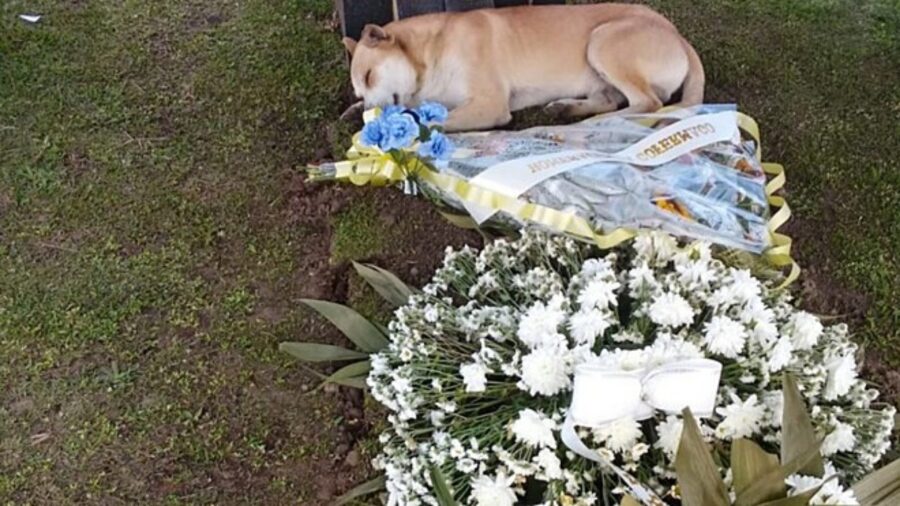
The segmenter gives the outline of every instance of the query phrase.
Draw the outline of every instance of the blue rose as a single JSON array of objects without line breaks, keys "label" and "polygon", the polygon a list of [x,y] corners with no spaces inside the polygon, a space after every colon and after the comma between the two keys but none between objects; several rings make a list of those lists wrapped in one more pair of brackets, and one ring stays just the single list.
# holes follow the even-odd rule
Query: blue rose
[{"label": "blue rose", "polygon": [[451,140],[447,136],[440,132],[434,131],[428,141],[420,145],[419,152],[421,156],[440,161],[445,161],[450,159],[455,147]]},{"label": "blue rose", "polygon": [[386,118],[394,115],[399,114],[405,111],[404,107],[397,105],[388,105],[382,108],[381,117]]},{"label": "blue rose", "polygon": [[382,122],[379,118],[366,123],[361,132],[360,141],[364,146],[380,146],[384,137],[384,130]]},{"label": "blue rose", "polygon": [[410,146],[420,133],[418,124],[407,114],[393,114],[382,119],[382,138],[380,139],[379,146],[383,151],[388,151],[392,149],[402,149]]},{"label": "blue rose", "polygon": [[435,102],[423,102],[416,111],[419,116],[420,120],[423,124],[438,123],[444,123],[448,117],[448,111],[446,107],[439,103]]}]

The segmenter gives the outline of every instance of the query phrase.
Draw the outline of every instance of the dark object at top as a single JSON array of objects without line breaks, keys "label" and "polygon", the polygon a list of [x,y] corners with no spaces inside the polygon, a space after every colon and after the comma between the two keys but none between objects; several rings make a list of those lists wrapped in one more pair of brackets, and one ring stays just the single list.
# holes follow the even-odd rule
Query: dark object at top
[{"label": "dark object at top", "polygon": [[462,11],[482,8],[505,7],[519,5],[564,4],[565,0],[335,0],[336,7],[340,16],[343,34],[358,40],[364,26],[369,23],[384,25],[394,20],[427,13],[449,11]]}]

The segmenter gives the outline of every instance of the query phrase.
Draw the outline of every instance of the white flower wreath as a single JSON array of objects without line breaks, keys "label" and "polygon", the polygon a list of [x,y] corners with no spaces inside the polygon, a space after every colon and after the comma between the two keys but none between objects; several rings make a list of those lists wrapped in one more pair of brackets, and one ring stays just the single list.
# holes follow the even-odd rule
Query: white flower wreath
[{"label": "white flower wreath", "polygon": [[[390,505],[436,504],[429,469],[440,468],[455,496],[470,505],[510,505],[526,497],[533,503],[590,505],[616,499],[622,484],[595,464],[570,452],[560,439],[577,365],[592,364],[626,371],[654,367],[676,360],[712,359],[723,364],[715,408],[700,426],[714,450],[724,457],[730,440],[747,437],[770,449],[779,445],[782,406],[781,373],[790,372],[797,378],[816,427],[826,436],[821,450],[844,484],[870,470],[888,448],[895,409],[874,406],[878,394],[857,377],[856,350],[843,324],[824,327],[817,317],[792,307],[790,295],[740,269],[730,268],[712,257],[709,244],[697,243],[681,248],[671,236],[654,233],[640,236],[631,244],[606,253],[566,238],[529,231],[516,241],[497,240],[478,253],[470,249],[448,251],[443,264],[426,288],[397,311],[390,327],[390,346],[373,357],[368,383],[375,398],[390,410],[390,428],[382,434],[383,451],[375,464],[386,472]],[[597,428],[578,430],[586,444],[651,487],[659,496],[669,495],[674,484],[672,466],[682,429],[681,415],[656,411],[647,419],[622,418]],[[833,481],[818,496],[823,503],[833,497],[846,501],[853,494]],[[788,485],[800,491],[806,477],[794,476]],[[596,403],[604,403],[604,392],[597,392]]]}]

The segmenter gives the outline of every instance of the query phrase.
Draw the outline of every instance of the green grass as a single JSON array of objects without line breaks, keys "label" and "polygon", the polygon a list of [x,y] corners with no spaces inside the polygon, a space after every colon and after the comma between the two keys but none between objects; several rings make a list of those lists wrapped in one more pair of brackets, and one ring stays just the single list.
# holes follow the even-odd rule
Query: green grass
[{"label": "green grass", "polygon": [[[388,226],[376,216],[370,194],[346,187],[341,195],[363,196],[336,215],[298,221],[294,205],[301,166],[335,152],[347,140],[348,126],[336,122],[348,81],[329,0],[80,2],[10,0],[0,10],[0,386],[0,504],[142,503],[318,504],[323,475],[343,487],[365,477],[366,468],[346,469],[335,463],[341,412],[336,395],[311,390],[317,381],[277,352],[278,341],[335,336],[297,302],[308,296],[315,259],[341,267],[347,260],[371,258],[416,241],[416,233],[403,233],[404,221]],[[894,1],[795,1],[677,0],[653,3],[672,17],[698,48],[706,63],[711,100],[736,101],[762,124],[767,158],[787,165],[798,257],[818,284],[800,292],[809,303],[834,294],[838,311],[856,310],[847,300],[867,302],[865,315],[852,320],[860,338],[896,365],[900,306],[897,254],[900,244],[899,166],[900,6]],[[371,293],[347,272],[347,299],[368,315],[384,314]],[[15,16],[30,11],[47,14],[35,27],[20,22]],[[371,441],[360,442],[363,455],[372,455]]]},{"label": "green grass", "polygon": [[375,205],[369,200],[364,199],[353,203],[349,208],[337,214],[333,219],[333,234],[331,246],[331,260],[336,263],[354,260],[364,260],[372,257],[382,252],[390,230],[379,217]]}]

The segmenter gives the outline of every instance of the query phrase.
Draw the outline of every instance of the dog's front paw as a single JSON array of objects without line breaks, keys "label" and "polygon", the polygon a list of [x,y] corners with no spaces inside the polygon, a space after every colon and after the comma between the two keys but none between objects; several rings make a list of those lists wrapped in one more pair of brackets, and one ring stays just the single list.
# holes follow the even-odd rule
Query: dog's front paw
[{"label": "dog's front paw", "polygon": [[551,116],[556,117],[565,117],[571,115],[571,105],[565,102],[566,101],[555,101],[548,104],[544,108],[544,112]]}]

